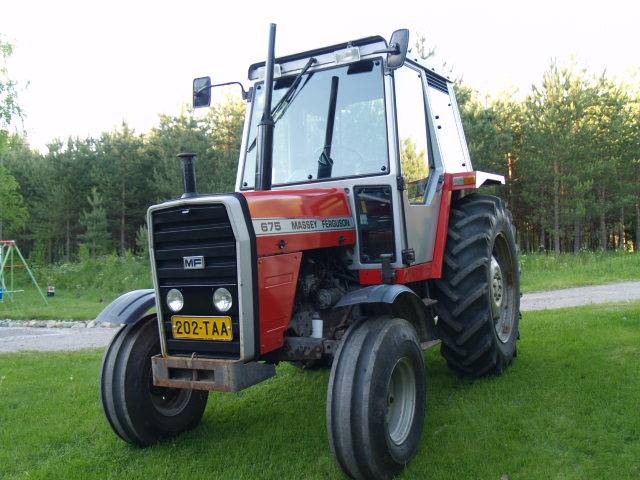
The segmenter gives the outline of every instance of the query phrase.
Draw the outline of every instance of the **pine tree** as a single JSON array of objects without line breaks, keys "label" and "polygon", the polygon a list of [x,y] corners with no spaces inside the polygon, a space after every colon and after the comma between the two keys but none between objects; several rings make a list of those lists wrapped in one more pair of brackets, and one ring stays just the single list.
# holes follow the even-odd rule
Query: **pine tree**
[{"label": "pine tree", "polygon": [[0,239],[3,239],[5,233],[14,233],[17,229],[21,228],[25,225],[28,214],[27,210],[24,205],[23,198],[19,191],[19,186],[16,180],[4,166],[0,164]]},{"label": "pine tree", "polygon": [[149,238],[148,229],[146,224],[142,224],[139,228],[136,234],[136,253],[140,256],[144,258],[148,258],[149,254]]},{"label": "pine tree", "polygon": [[88,199],[90,209],[82,212],[80,222],[86,231],[80,235],[83,246],[84,244],[92,255],[100,255],[108,253],[112,247],[108,231],[107,215],[100,195],[95,187],[91,191],[91,195]]}]

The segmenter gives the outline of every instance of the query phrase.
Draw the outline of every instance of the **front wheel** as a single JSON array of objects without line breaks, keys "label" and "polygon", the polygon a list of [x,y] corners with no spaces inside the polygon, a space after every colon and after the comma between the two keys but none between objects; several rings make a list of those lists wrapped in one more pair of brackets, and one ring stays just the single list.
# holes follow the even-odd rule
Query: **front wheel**
[{"label": "front wheel", "polygon": [[156,315],[151,315],[134,325],[125,325],[114,337],[105,354],[103,362],[101,380],[101,396],[104,412],[114,432],[127,442],[140,446],[146,446],[193,428],[200,421],[207,403],[208,391],[203,391],[157,387],[153,385],[151,366],[151,357],[161,352]]},{"label": "front wheel", "polygon": [[404,319],[382,316],[377,319],[352,326],[345,336],[334,360],[329,383],[327,407],[327,425],[331,450],[339,466],[350,476],[357,479],[388,479],[398,473],[414,456],[420,443],[425,415],[426,393],[426,382],[424,362],[417,334],[412,325]]}]

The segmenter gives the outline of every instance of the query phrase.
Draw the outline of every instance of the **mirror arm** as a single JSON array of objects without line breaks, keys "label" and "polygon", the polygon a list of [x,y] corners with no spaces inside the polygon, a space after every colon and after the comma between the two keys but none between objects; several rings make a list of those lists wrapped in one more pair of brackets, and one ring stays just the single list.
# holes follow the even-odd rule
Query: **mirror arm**
[{"label": "mirror arm", "polygon": [[372,52],[371,54],[379,54],[383,53],[392,54],[396,54],[400,53],[400,46],[395,43],[391,43],[388,48],[383,49]]},{"label": "mirror arm", "polygon": [[205,86],[196,91],[196,95],[201,93],[202,92],[207,89],[210,89],[216,87],[233,85],[236,84],[240,86],[241,90],[242,99],[247,101],[248,95],[248,91],[245,91],[244,87],[241,82],[235,81],[231,81],[233,82],[226,82],[217,84],[213,84],[209,86]]}]

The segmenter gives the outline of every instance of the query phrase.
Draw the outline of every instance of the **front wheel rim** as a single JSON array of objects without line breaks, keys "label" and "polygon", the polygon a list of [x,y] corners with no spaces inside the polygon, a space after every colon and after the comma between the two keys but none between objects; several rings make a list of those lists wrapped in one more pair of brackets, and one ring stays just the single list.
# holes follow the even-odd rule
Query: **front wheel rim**
[{"label": "front wheel rim", "polygon": [[153,383],[153,376],[150,374],[149,385],[151,403],[160,414],[166,417],[170,417],[175,416],[181,413],[189,402],[192,394],[192,390],[155,386]]},{"label": "front wheel rim", "polygon": [[413,366],[407,357],[402,357],[396,363],[392,372],[387,390],[387,408],[386,419],[389,435],[392,442],[397,445],[401,445],[406,440],[410,433],[413,423],[417,401],[416,400],[416,375]]}]

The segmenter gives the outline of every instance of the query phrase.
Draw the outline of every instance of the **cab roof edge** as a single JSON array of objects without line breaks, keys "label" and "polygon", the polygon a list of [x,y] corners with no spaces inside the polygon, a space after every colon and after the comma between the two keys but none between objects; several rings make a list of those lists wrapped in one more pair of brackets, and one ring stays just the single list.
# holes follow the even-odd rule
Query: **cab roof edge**
[{"label": "cab roof edge", "polygon": [[[275,59],[275,64],[281,64],[311,57],[316,57],[320,55],[329,54],[336,51],[342,50],[349,47],[358,47],[383,42],[387,47],[387,42],[384,37],[377,35],[349,41],[329,46],[279,57]],[[265,66],[265,62],[263,61],[251,65],[248,70],[248,78],[252,79],[257,70]]]}]

